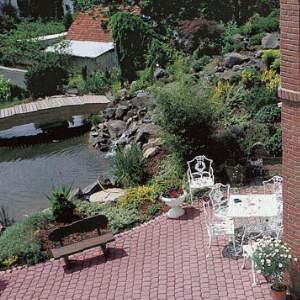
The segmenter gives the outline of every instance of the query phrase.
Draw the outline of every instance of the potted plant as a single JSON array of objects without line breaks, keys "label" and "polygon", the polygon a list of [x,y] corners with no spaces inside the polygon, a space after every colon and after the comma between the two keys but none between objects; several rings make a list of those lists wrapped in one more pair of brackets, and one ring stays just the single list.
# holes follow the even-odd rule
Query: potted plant
[{"label": "potted plant", "polygon": [[[262,274],[271,285],[271,293],[272,299],[277,300],[282,300],[286,299],[286,294],[287,286],[284,284],[283,279],[284,274],[293,258],[292,257],[290,250],[287,245],[283,243],[279,240],[268,237],[261,239],[256,245],[253,254],[253,259],[256,272]],[[298,259],[294,258],[295,262]]]},{"label": "potted plant", "polygon": [[161,199],[164,202],[170,207],[170,209],[167,214],[169,218],[178,218],[183,215],[185,213],[184,209],[179,206],[184,202],[187,194],[181,185],[180,187],[173,187],[168,190],[164,193],[162,194]]}]

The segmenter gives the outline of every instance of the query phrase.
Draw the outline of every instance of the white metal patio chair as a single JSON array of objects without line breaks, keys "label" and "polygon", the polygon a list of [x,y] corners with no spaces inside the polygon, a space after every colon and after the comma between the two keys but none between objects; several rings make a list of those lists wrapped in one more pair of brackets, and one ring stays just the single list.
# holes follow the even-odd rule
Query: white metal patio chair
[{"label": "white metal patio chair", "polygon": [[282,186],[283,178],[280,176],[274,176],[270,179],[265,181],[263,181],[264,192],[265,194],[269,192],[276,195],[276,199],[281,200],[282,200]]},{"label": "white metal patio chair", "polygon": [[193,201],[193,197],[192,194],[193,190],[208,188],[212,187],[214,184],[214,174],[212,166],[213,160],[209,159],[206,156],[202,155],[201,156],[197,156],[192,160],[187,162],[188,166],[188,169],[187,174],[189,186],[191,201]]},{"label": "white metal patio chair", "polygon": [[234,250],[235,252],[235,248],[234,225],[234,221],[228,218],[220,218],[216,217],[217,213],[218,212],[214,212],[214,209],[209,207],[209,202],[203,202],[203,206],[206,226],[207,227],[208,237],[208,252],[207,257],[209,256],[213,237],[222,236],[227,236],[231,239],[233,244]]},{"label": "white metal patio chair", "polygon": [[210,193],[209,194],[210,201],[214,209],[215,213],[216,214],[220,217],[227,217],[226,215],[228,208],[228,202],[230,198],[230,186],[229,184],[225,185],[221,183],[216,183],[211,189]]}]

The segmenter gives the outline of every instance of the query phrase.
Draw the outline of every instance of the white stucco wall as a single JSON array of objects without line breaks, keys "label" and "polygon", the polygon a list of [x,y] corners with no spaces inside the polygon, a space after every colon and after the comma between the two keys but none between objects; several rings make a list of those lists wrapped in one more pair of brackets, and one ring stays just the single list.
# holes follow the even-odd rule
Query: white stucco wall
[{"label": "white stucco wall", "polygon": [[107,52],[96,58],[72,57],[72,62],[73,70],[77,70],[77,71],[81,72],[83,68],[86,68],[87,72],[88,76],[89,75],[96,71],[100,71],[104,72],[106,71],[111,72],[116,66],[117,68],[118,64],[116,54],[114,50],[112,50]]}]

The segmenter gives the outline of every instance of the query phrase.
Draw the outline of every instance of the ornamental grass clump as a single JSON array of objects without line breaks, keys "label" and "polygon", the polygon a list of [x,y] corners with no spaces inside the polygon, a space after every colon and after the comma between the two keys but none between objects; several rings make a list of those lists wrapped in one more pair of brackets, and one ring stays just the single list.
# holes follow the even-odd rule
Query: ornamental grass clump
[{"label": "ornamental grass clump", "polygon": [[54,217],[57,222],[62,222],[66,223],[70,222],[74,220],[74,211],[76,207],[69,199],[70,194],[71,190],[71,187],[66,187],[62,186],[64,187],[55,188],[47,198],[50,201],[51,207],[52,212]]},{"label": "ornamental grass clump", "polygon": [[278,291],[282,291],[286,289],[286,287],[283,283],[283,278],[284,274],[292,260],[297,261],[297,259],[292,257],[291,250],[287,245],[282,243],[282,241],[273,238],[265,237],[257,243],[253,255],[253,259],[256,272],[261,274],[272,284],[271,289]]}]

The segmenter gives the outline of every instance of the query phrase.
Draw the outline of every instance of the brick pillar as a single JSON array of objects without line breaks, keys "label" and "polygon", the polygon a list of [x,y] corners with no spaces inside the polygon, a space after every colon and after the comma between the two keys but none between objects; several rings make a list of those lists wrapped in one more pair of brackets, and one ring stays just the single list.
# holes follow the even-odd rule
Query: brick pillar
[{"label": "brick pillar", "polygon": [[[284,231],[283,238],[292,249],[293,254],[300,259],[300,0],[281,0],[281,14],[280,18],[281,30],[281,86],[279,89],[279,96],[282,101],[282,119],[283,141],[283,194],[284,204],[283,213]],[[300,296],[300,272],[299,264],[294,264],[291,269],[290,275],[293,292]]]}]

